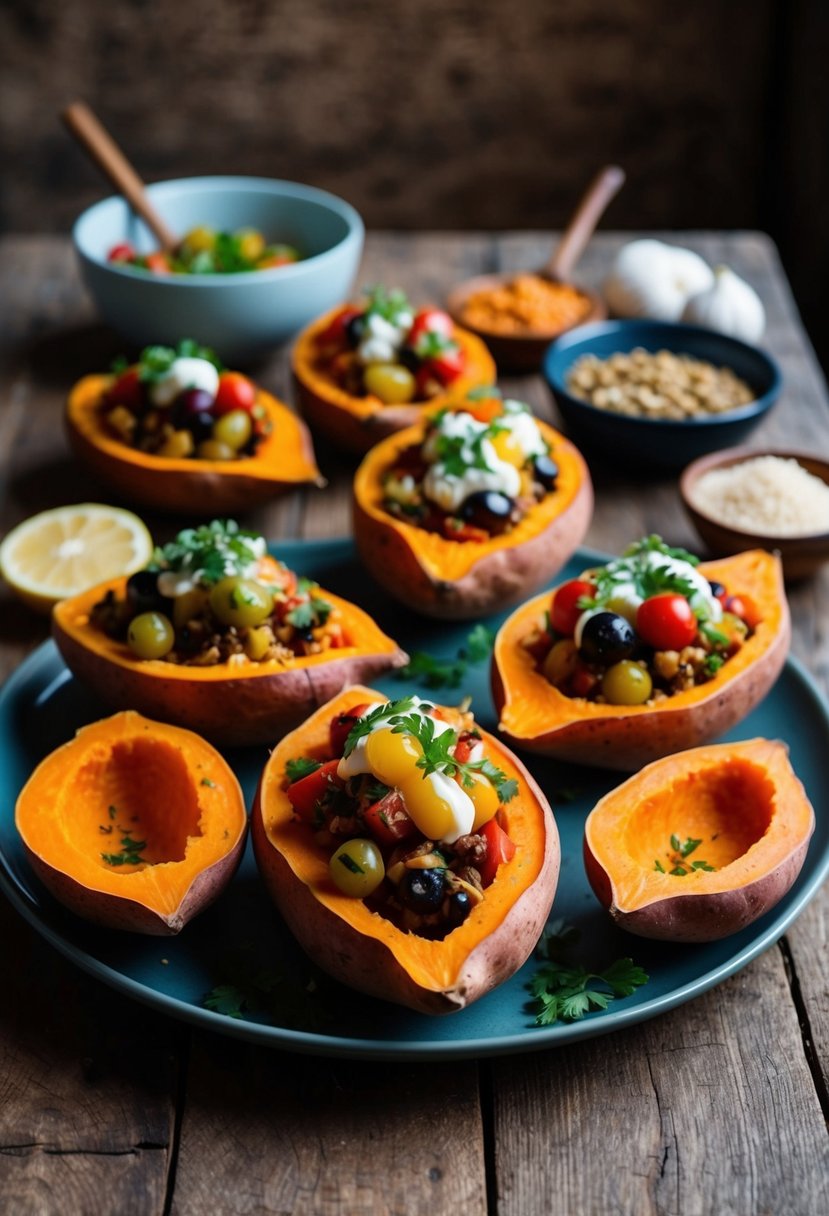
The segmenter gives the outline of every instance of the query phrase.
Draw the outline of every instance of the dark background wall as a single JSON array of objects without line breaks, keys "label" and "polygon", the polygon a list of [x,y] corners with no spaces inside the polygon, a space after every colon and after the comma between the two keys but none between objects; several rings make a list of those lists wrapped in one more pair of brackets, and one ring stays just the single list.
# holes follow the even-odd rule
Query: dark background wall
[{"label": "dark background wall", "polygon": [[625,166],[629,181],[607,219],[613,227],[760,227],[777,238],[807,320],[824,357],[829,353],[829,326],[823,305],[829,237],[823,221],[829,100],[824,63],[829,41],[829,6],[820,0],[473,0],[77,0],[2,0],[0,24],[0,229],[62,230],[104,187],[56,121],[58,108],[79,95],[93,105],[148,179],[222,171],[290,177],[320,185],[350,198],[372,227],[559,227],[597,165],[613,160]]}]

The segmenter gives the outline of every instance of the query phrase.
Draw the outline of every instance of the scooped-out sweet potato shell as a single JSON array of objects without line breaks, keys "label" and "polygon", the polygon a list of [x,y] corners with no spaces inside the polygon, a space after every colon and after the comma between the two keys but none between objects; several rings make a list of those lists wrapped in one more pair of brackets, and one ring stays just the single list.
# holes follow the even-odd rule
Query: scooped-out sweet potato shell
[{"label": "scooped-out sweet potato shell", "polygon": [[327,756],[330,719],[360,703],[385,701],[383,694],[357,686],[338,695],[277,745],[263,772],[252,815],[252,837],[256,859],[266,885],[283,918],[303,948],[320,967],[345,984],[376,997],[429,1014],[444,1014],[462,1009],[511,976],[530,955],[544,927],[556,889],[560,860],[558,833],[548,802],[528,772],[504,745],[490,735],[482,735],[494,762],[519,783],[519,793],[506,805],[506,829],[517,847],[513,858],[499,867],[496,877],[465,922],[438,942],[401,930],[362,901],[345,895],[335,887],[329,875],[328,854],[316,845],[308,828],[296,821],[284,788],[286,761],[299,756]]},{"label": "scooped-out sweet potato shell", "polygon": [[125,643],[114,640],[90,623],[91,608],[112,589],[117,599],[125,597],[126,579],[116,579],[59,603],[53,612],[52,632],[60,653],[71,671],[113,709],[134,708],[139,712],[198,731],[213,741],[227,745],[271,744],[341,689],[362,678],[370,678],[406,662],[407,655],[359,607],[324,590],[320,594],[336,608],[352,645],[283,662],[276,660],[254,662],[245,658],[204,667],[177,664],[160,659],[139,660]]},{"label": "scooped-out sweet potato shell", "polygon": [[464,396],[474,387],[495,384],[496,366],[484,342],[470,332],[456,326],[452,337],[462,348],[466,359],[465,370],[443,393],[426,401],[387,406],[373,394],[362,397],[353,396],[340,387],[326,369],[320,356],[318,339],[341,310],[339,306],[314,322],[301,333],[293,348],[292,361],[293,375],[302,412],[314,429],[334,444],[357,454],[364,453],[380,440],[417,422],[426,410],[439,409]]},{"label": "scooped-out sweet potato shell", "polygon": [[714,562],[701,563],[698,570],[710,580],[722,582],[732,594],[748,594],[759,608],[762,619],[751,637],[707,682],[658,701],[634,706],[609,705],[563,694],[537,670],[535,660],[521,644],[551,604],[549,591],[519,607],[500,628],[493,648],[492,687],[501,730],[515,746],[571,762],[631,772],[663,756],[710,741],[736,725],[766,696],[782,669],[790,644],[790,620],[779,557],[758,549]]},{"label": "scooped-out sweet potato shell", "polygon": [[[711,745],[682,752],[654,762],[603,797],[587,818],[584,835],[584,863],[594,893],[620,927],[639,936],[678,942],[709,942],[739,931],[772,908],[792,886],[803,865],[815,822],[813,809],[790,764],[786,745],[778,741],[756,739],[745,742]],[[671,843],[691,841],[693,847],[684,858]]]},{"label": "scooped-out sweet potato shell", "polygon": [[128,710],[80,729],[74,738],[48,755],[29,778],[16,803],[16,825],[32,868],[53,896],[77,915],[105,927],[162,936],[174,934],[218,896],[231,879],[242,856],[248,821],[243,796],[234,772],[216,750],[193,732],[150,720]]},{"label": "scooped-out sweet potato shell", "polygon": [[359,554],[370,573],[390,594],[423,615],[445,619],[470,619],[514,604],[557,573],[579,545],[589,526],[594,501],[589,471],[578,449],[549,425],[536,418],[537,425],[552,450],[559,472],[555,489],[528,510],[523,519],[510,532],[481,541],[454,541],[389,515],[383,508],[382,474],[393,464],[396,453],[422,439],[425,421],[381,442],[364,458],[355,475],[353,491],[353,531]]},{"label": "scooped-out sweet potato shell", "polygon": [[271,431],[263,437],[253,455],[229,461],[161,457],[136,449],[112,436],[103,423],[100,411],[101,400],[113,377],[90,374],[74,385],[67,403],[65,419],[68,436],[74,453],[87,469],[125,500],[171,513],[234,513],[247,510],[276,496],[306,484],[324,485],[316,464],[311,437],[304,423],[286,406],[260,388],[256,399],[266,412]]}]

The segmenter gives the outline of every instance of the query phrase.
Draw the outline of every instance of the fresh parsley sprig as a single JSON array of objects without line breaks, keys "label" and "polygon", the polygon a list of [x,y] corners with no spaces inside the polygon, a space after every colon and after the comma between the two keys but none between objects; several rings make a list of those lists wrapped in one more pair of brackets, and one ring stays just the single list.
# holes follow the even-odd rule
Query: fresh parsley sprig
[{"label": "fresh parsley sprig", "polygon": [[458,733],[451,729],[436,733],[436,720],[430,716],[413,713],[403,717],[393,725],[393,733],[408,733],[418,739],[423,753],[416,762],[417,767],[422,769],[425,777],[436,771],[450,777],[460,776],[462,785],[470,788],[474,785],[471,773],[477,772],[483,775],[494,787],[502,803],[510,801],[518,792],[517,780],[511,779],[488,758],[460,762],[450,752],[458,740]]},{"label": "fresh parsley sprig", "polygon": [[297,582],[297,590],[300,595],[307,595],[308,599],[300,603],[286,614],[285,619],[288,624],[301,631],[324,625],[333,610],[333,605],[319,594],[319,585],[315,582],[306,578],[300,577]]},{"label": "fresh parsley sprig", "polygon": [[494,641],[495,633],[482,624],[478,624],[471,631],[454,658],[438,658],[424,651],[415,651],[406,665],[398,671],[397,676],[402,679],[415,679],[432,689],[460,687],[470,666],[484,662],[490,655]]},{"label": "fresh parsley sprig", "polygon": [[132,865],[141,864],[144,860],[141,856],[142,851],[147,848],[147,841],[133,840],[128,830],[121,838],[121,850],[117,853],[101,853],[101,858],[111,866]]},{"label": "fresh parsley sprig", "polygon": [[215,352],[211,349],[203,346],[192,339],[182,339],[176,348],[159,345],[154,345],[144,348],[139,356],[138,369],[139,378],[142,382],[153,383],[163,378],[177,358],[196,358],[203,359],[213,364],[218,370],[222,370],[222,364]]},{"label": "fresh parsley sprig", "polygon": [[260,539],[257,533],[243,530],[235,520],[213,520],[208,524],[180,531],[172,542],[155,548],[149,569],[185,572],[199,572],[200,581],[209,584],[215,583],[230,573],[242,574],[258,560]]},{"label": "fresh parsley sprig", "polygon": [[613,1000],[629,996],[650,977],[628,957],[617,960],[601,971],[593,972],[578,964],[566,961],[566,955],[579,940],[579,930],[560,919],[550,923],[537,949],[537,954],[546,960],[527,985],[533,998],[536,1025],[545,1026],[560,1020],[569,1021],[579,1020],[590,1010],[605,1010]]},{"label": "fresh parsley sprig", "polygon": [[287,760],[285,770],[288,783],[291,784],[298,781],[316,771],[323,765],[320,761],[306,757],[298,757]]},{"label": "fresh parsley sprig", "polygon": [[714,872],[716,868],[703,860],[687,861],[691,854],[695,852],[702,843],[702,839],[687,838],[683,843],[677,834],[672,834],[670,838],[670,845],[671,851],[668,855],[668,865],[672,867],[667,871],[659,859],[655,859],[654,870],[661,873],[667,873],[673,876],[684,876],[695,871],[701,871]]}]

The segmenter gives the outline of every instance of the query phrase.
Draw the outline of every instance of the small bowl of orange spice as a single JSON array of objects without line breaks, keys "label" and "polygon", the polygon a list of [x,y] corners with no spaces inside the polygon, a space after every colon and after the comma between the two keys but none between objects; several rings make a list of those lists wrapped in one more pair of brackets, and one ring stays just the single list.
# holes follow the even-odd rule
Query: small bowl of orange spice
[{"label": "small bowl of orange spice", "polygon": [[600,296],[570,281],[572,270],[590,238],[601,215],[624,181],[622,169],[609,165],[597,175],[578,207],[558,247],[546,266],[537,271],[479,276],[459,284],[448,296],[447,308],[455,321],[484,339],[501,370],[530,371],[539,370],[546,347],[565,331],[583,323],[604,319],[607,311]]}]

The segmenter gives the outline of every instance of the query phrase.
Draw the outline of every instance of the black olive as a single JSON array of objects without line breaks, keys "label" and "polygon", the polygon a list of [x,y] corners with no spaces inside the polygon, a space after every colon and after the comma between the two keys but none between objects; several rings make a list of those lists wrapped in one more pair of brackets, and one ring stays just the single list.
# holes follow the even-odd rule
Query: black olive
[{"label": "black olive", "polygon": [[534,462],[534,479],[544,487],[548,491],[554,489],[556,484],[559,473],[559,468],[555,461],[548,455],[537,456]]},{"label": "black olive", "polygon": [[464,500],[460,508],[460,514],[463,520],[471,525],[485,530],[494,535],[500,534],[508,528],[515,505],[513,500],[499,491],[483,490],[472,494]]},{"label": "black olive", "polygon": [[413,373],[416,373],[421,367],[423,360],[416,352],[413,347],[404,345],[397,351],[397,361]]},{"label": "black olive", "polygon": [[468,916],[472,907],[469,895],[464,891],[456,891],[451,894],[447,902],[446,917],[449,924],[453,928],[462,924]]},{"label": "black olive", "polygon": [[155,611],[166,612],[169,607],[169,601],[167,597],[162,596],[158,589],[158,572],[147,570],[141,570],[132,575],[128,580],[126,590],[127,603],[133,615],[139,615],[143,613]]},{"label": "black olive", "polygon": [[709,580],[709,585],[712,595],[716,598],[726,595],[726,588],[724,584],[715,580]]},{"label": "black olive", "polygon": [[402,903],[412,910],[425,913],[433,912],[440,907],[444,894],[444,873],[442,869],[434,868],[430,869],[406,869],[398,888],[398,894]]},{"label": "black olive", "polygon": [[579,650],[581,657],[589,663],[600,664],[610,666],[630,657],[636,648],[637,636],[631,624],[621,615],[607,611],[602,611],[587,619],[582,630]]},{"label": "black olive", "polygon": [[351,318],[347,323],[345,327],[345,333],[348,343],[352,348],[356,348],[360,343],[364,335],[366,327],[366,318],[364,313],[360,313]]}]

